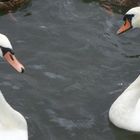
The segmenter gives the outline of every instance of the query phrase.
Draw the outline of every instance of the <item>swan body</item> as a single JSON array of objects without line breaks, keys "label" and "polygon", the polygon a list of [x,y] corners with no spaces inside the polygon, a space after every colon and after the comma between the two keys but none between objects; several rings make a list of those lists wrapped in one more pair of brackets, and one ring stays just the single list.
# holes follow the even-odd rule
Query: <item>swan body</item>
[{"label": "swan body", "polygon": [[109,112],[109,118],[112,123],[118,127],[121,128],[132,131],[136,132],[140,132],[140,75],[126,90],[122,93],[112,105]]},{"label": "swan body", "polygon": [[[27,122],[26,121],[24,117],[18,112],[11,107],[5,99],[1,91],[0,92],[0,140],[28,140]],[[16,58],[14,54],[12,46],[9,40],[6,35],[0,34],[0,56],[6,60],[11,66],[19,72],[22,73],[24,72],[24,67]]]},{"label": "swan body", "polygon": [[[123,129],[130,130],[128,131],[140,132],[140,76],[138,76],[138,78],[122,93],[112,105],[109,111],[109,118],[112,123],[116,126]],[[135,28],[140,28],[140,7],[137,7],[130,9],[125,15],[123,19],[125,23],[121,27],[118,31],[117,33],[120,34],[125,32],[130,29]]]},{"label": "swan body", "polygon": [[11,107],[7,102],[2,94],[1,90],[0,92],[0,140],[28,140],[27,125],[26,121],[22,115]]}]

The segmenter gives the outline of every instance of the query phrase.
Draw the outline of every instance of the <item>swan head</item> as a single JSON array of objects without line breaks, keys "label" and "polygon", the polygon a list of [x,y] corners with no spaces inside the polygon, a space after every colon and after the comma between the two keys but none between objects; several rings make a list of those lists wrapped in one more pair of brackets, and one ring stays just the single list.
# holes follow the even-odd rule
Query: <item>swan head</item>
[{"label": "swan head", "polygon": [[140,28],[140,7],[136,7],[131,9],[124,15],[123,21],[124,19],[124,23],[117,32],[117,34],[120,34],[125,32],[131,29],[136,28]]},{"label": "swan head", "polygon": [[21,73],[25,72],[24,71],[24,67],[17,59],[14,54],[14,52],[11,44],[9,40],[5,35],[1,34],[0,35],[0,56],[6,60],[14,69]]}]

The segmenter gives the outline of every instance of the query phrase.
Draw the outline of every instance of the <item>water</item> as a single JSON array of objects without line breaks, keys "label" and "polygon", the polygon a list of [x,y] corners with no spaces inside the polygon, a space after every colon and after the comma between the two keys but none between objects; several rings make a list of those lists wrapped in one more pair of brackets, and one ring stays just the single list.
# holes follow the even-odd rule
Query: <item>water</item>
[{"label": "water", "polygon": [[24,115],[27,120],[29,129],[29,140],[109,140],[140,140],[140,135],[125,131],[115,127],[108,121],[108,112],[111,105],[114,101],[122,92],[139,74],[140,58],[139,38],[140,30],[136,30],[130,31],[120,36],[116,36],[116,31],[122,23],[122,14],[115,13],[111,14],[101,7],[98,2],[85,3],[81,0],[34,0],[27,6],[17,11],[11,15],[7,14],[0,17],[0,25],[1,33],[6,34],[10,39],[14,48],[16,55],[25,66],[26,70],[25,74],[19,74],[12,69],[5,62],[1,61],[0,86],[3,93],[9,103],[17,110]]}]

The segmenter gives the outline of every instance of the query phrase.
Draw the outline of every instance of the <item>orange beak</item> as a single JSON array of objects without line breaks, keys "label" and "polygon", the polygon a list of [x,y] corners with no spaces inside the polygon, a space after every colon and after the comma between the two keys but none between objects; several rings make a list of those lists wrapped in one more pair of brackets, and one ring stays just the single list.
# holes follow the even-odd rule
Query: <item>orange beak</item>
[{"label": "orange beak", "polygon": [[127,18],[124,24],[124,26],[123,24],[117,32],[117,34],[120,34],[125,32],[132,28],[132,26],[129,20]]},{"label": "orange beak", "polygon": [[16,58],[12,53],[8,52],[4,55],[4,59],[7,60],[8,63],[15,69],[19,72],[22,73],[24,72],[24,67]]}]

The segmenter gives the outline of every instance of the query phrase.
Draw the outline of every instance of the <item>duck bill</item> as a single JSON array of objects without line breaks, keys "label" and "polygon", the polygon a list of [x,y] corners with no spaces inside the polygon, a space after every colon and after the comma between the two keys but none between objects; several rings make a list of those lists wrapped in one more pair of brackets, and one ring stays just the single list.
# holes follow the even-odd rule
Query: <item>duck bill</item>
[{"label": "duck bill", "polygon": [[117,32],[118,35],[123,33],[127,31],[132,28],[132,26],[129,20],[126,20],[124,24],[124,26],[123,24]]},{"label": "duck bill", "polygon": [[3,56],[6,61],[16,70],[21,73],[25,72],[24,71],[24,67],[16,58],[12,53],[8,52]]}]

